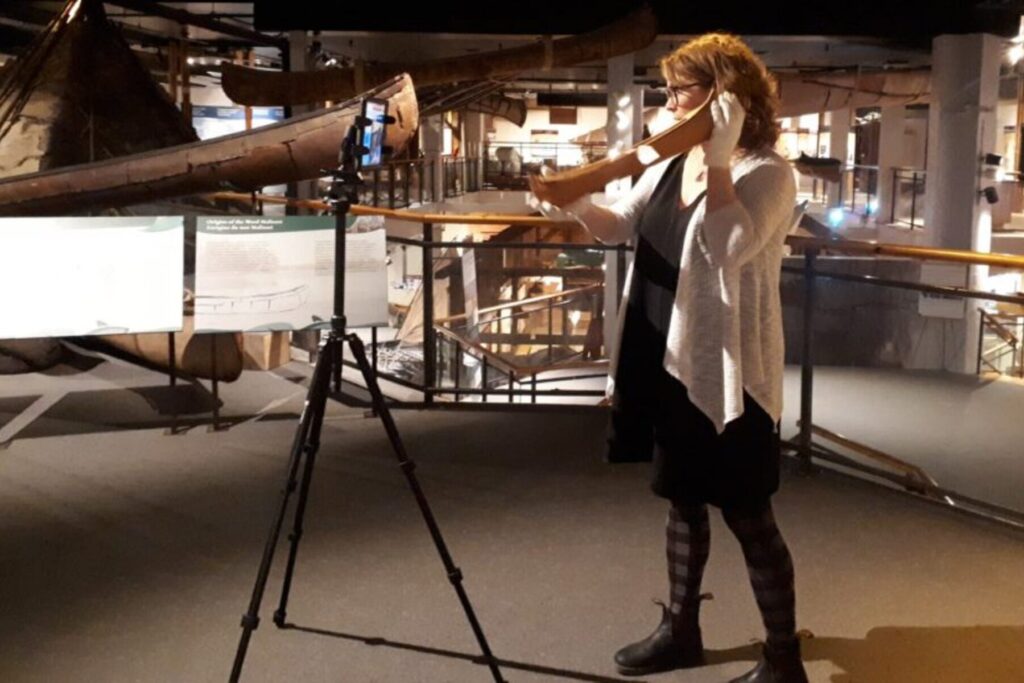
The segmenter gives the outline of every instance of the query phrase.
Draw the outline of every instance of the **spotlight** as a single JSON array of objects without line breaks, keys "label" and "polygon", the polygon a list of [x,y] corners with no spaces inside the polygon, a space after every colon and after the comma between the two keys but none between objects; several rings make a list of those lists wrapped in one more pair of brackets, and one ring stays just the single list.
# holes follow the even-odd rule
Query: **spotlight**
[{"label": "spotlight", "polygon": [[830,226],[834,228],[837,228],[842,225],[845,215],[844,209],[840,207],[835,207],[828,211],[827,219]]}]

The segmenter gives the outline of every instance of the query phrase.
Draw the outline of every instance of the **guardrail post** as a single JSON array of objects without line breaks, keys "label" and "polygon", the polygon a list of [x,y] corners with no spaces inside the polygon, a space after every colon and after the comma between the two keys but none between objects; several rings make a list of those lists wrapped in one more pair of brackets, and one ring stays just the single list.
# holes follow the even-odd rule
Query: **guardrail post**
[{"label": "guardrail post", "polygon": [[984,331],[986,314],[983,308],[979,308],[979,322],[978,347],[976,363],[976,375],[980,375],[982,362],[984,339]]},{"label": "guardrail post", "polygon": [[482,361],[482,402],[486,403],[488,398],[487,394],[488,390],[488,369],[489,363],[486,355],[484,355]]},{"label": "guardrail post", "polygon": [[433,223],[423,223],[422,272],[423,294],[423,347],[424,369],[424,402],[428,405],[433,404],[433,394],[431,390],[435,388],[436,358],[436,348],[434,330],[434,312],[433,269],[432,265],[433,255],[431,244],[433,240]]},{"label": "guardrail post", "polygon": [[395,175],[397,167],[395,164],[389,164],[389,209],[395,209],[395,189],[396,191]]},{"label": "guardrail post", "polygon": [[425,164],[420,163],[418,173],[419,185],[418,200],[420,204],[424,203],[425,168]]},{"label": "guardrail post", "polygon": [[547,311],[548,325],[548,353],[549,361],[553,359],[553,299],[548,299]]},{"label": "guardrail post", "polygon": [[802,353],[801,364],[801,391],[799,453],[803,472],[811,472],[813,409],[813,327],[816,290],[815,261],[818,253],[818,249],[810,249],[805,252],[804,275],[805,279]]},{"label": "guardrail post", "polygon": [[404,203],[403,207],[408,207],[411,205],[410,188],[410,177],[412,168],[412,164],[405,164],[403,167]]},{"label": "guardrail post", "polygon": [[916,228],[916,207],[917,185],[917,174],[915,171],[912,175],[912,185],[911,208],[911,228],[912,230]]},{"label": "guardrail post", "polygon": [[890,220],[890,224],[895,223],[895,215],[898,192],[898,171],[895,167],[893,170],[893,178],[891,191]]}]

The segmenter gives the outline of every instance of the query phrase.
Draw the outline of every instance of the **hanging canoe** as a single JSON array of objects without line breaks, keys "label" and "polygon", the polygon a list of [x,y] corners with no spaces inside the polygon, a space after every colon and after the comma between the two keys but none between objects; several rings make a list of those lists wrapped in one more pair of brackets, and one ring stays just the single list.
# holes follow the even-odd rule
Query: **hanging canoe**
[{"label": "hanging canoe", "polygon": [[899,106],[929,102],[931,75],[929,69],[914,69],[902,71],[871,73],[819,74],[777,73],[780,107],[779,116],[788,117],[821,112],[872,106]]},{"label": "hanging canoe", "polygon": [[491,94],[466,105],[466,111],[484,113],[503,118],[521,128],[525,123],[527,112],[526,102],[521,99],[516,99],[496,94]]},{"label": "hanging canoe", "polygon": [[320,177],[324,169],[336,167],[340,145],[360,108],[362,97],[379,97],[389,100],[389,111],[397,121],[388,127],[385,144],[397,151],[403,149],[416,130],[418,123],[418,108],[412,80],[404,73],[370,90],[359,97],[330,108],[243,133],[87,164],[65,167],[51,171],[11,177],[0,182],[0,215],[15,216],[79,214],[91,210],[135,204],[161,199],[206,193],[224,189],[254,190],[266,186]]},{"label": "hanging canoe", "polygon": [[549,36],[539,43],[485,53],[473,54],[413,64],[369,64],[346,68],[291,72],[256,70],[226,63],[221,64],[222,86],[226,94],[236,103],[254,106],[298,105],[349,98],[369,84],[381,82],[399,73],[408,73],[419,87],[467,81],[479,81],[516,75],[525,71],[566,67],[632,53],[653,43],[657,35],[657,20],[650,7],[644,7],[617,21],[589,33],[553,40]]}]

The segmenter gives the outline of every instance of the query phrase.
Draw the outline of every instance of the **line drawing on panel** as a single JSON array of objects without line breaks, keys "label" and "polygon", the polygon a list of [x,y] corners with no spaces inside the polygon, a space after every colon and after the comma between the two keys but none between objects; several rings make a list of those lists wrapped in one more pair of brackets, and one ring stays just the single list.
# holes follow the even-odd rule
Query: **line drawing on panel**
[{"label": "line drawing on panel", "polygon": [[196,314],[218,314],[222,315],[264,313],[278,313],[294,311],[305,305],[309,297],[309,286],[304,284],[288,289],[264,293],[232,296],[220,295],[196,295],[194,304]]}]

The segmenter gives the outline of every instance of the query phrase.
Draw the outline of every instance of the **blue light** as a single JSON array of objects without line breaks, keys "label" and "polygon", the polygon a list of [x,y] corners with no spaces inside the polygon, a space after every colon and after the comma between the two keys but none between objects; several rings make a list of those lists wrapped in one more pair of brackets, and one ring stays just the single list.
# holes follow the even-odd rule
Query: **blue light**
[{"label": "blue light", "polygon": [[878,210],[878,201],[875,199],[873,199],[867,203],[866,211],[867,215],[875,215]]},{"label": "blue light", "polygon": [[844,220],[844,210],[838,206],[828,211],[828,221],[831,227],[836,228],[842,225]]}]

